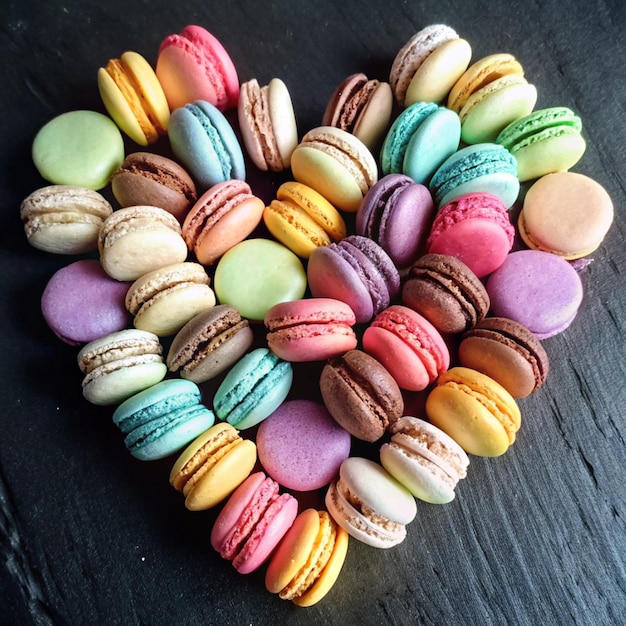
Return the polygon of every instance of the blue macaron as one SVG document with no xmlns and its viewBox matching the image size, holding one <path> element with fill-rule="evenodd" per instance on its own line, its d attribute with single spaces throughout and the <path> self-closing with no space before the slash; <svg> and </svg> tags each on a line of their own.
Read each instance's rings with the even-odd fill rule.
<svg viewBox="0 0 626 626">
<path fill-rule="evenodd" d="M 469 193 L 478 192 L 486 192 L 498 196 L 508 208 L 513 205 L 519 194 L 520 185 L 517 173 L 517 163 L 515 159 L 507 149 L 500 145 L 492 143 L 482 143 L 464 147 L 456 152 L 443 162 L 434 174 L 429 184 L 430 189 L 436 204 L 440 208 L 458 196 Z"/>
<path fill-rule="evenodd" d="M 247 429 L 261 422 L 282 404 L 290 391 L 293 379 L 293 370 L 290 363 L 281 359 L 267 348 L 259 348 L 243 356 L 228 373 L 214 395 L 214 409 L 219 418 L 225 420 L 239 430 Z"/>
<path fill-rule="evenodd" d="M 112 416 L 114 422 L 126 436 L 125 444 L 133 456 L 141 460 L 154 460 L 166 457 L 182 448 L 214 424 L 215 414 L 201 403 L 201 393 L 199 387 L 190 380 L 172 379 L 163 381 L 130 397 L 117 407 Z"/>
<path fill-rule="evenodd" d="M 383 174 L 400 173 L 408 176 L 416 182 L 423 184 L 427 182 L 439 166 L 458 149 L 461 135 L 461 123 L 458 115 L 449 109 L 431 102 L 416 102 L 402 111 L 388 131 L 381 150 L 381 167 Z"/>
<path fill-rule="evenodd" d="M 233 179 L 245 180 L 245 164 L 242 150 L 235 133 L 232 127 L 222 112 L 206 101 L 198 100 L 173 111 L 170 118 L 168 134 L 173 152 L 194 178 L 199 187 L 206 189 L 218 183 Z"/>
</svg>

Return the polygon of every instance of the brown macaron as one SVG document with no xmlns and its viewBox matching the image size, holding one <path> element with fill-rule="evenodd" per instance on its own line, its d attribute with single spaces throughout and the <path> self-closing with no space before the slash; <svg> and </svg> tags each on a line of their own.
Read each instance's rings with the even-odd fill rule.
<svg viewBox="0 0 626 626">
<path fill-rule="evenodd" d="M 373 442 L 381 438 L 389 426 L 401 417 L 404 409 L 404 402 L 400 389 L 392 376 L 380 362 L 363 351 L 354 349 L 347 352 L 342 356 L 330 359 L 323 368 L 320 379 L 320 389 L 325 406 L 336 421 L 353 436 L 364 441 Z"/>
<path fill-rule="evenodd" d="M 428 319 L 442 334 L 466 332 L 486 316 L 490 305 L 489 296 L 483 284 L 470 268 L 457 258 L 447 255 L 430 253 L 420 257 L 410 269 L 402 288 L 402 303 Z"/>
<path fill-rule="evenodd" d="M 464 334 L 459 345 L 458 356 L 462 365 L 487 375 L 498 382 L 513 396 L 517 398 L 525 397 L 533 393 L 545 382 L 549 369 L 549 362 L 547 354 L 541 343 L 532 332 L 520 323 L 510 319 L 499 317 L 487 317 Z"/>
</svg>

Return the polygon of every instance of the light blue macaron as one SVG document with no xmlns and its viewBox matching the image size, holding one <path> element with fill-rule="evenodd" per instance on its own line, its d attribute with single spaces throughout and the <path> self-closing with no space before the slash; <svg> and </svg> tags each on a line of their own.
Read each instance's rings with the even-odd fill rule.
<svg viewBox="0 0 626 626">
<path fill-rule="evenodd" d="M 259 348 L 244 356 L 228 373 L 220 385 L 214 396 L 214 409 L 219 418 L 226 421 L 239 430 L 247 429 L 261 422 L 282 404 L 290 391 L 293 379 L 293 370 L 290 363 L 281 359 L 266 348 Z"/>
<path fill-rule="evenodd" d="M 126 436 L 125 444 L 133 456 L 141 460 L 154 460 L 166 457 L 182 448 L 214 424 L 215 416 L 213 412 L 201 403 L 201 395 L 199 387 L 191 381 L 182 379 L 173 379 L 163 381 L 130 397 L 117 407 L 112 416 L 114 422 Z"/>
<path fill-rule="evenodd" d="M 173 111 L 169 120 L 168 135 L 173 152 L 194 178 L 199 187 L 206 189 L 221 182 L 232 179 L 245 180 L 245 164 L 242 150 L 232 127 L 222 112 L 206 101 L 198 100 Z"/>
</svg>

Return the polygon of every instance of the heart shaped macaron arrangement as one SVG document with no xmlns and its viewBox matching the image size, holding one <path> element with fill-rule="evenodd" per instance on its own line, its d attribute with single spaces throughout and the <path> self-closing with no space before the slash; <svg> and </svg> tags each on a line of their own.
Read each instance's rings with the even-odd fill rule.
<svg viewBox="0 0 626 626">
<path fill-rule="evenodd" d="M 447 25 L 429 25 L 418 32 L 397 52 L 386 83 L 360 73 L 347 77 L 330 96 L 319 126 L 299 135 L 288 87 L 279 77 L 262 86 L 255 78 L 241 84 L 228 52 L 214 36 L 195 24 L 163 39 L 154 69 L 138 52 L 126 52 L 98 71 L 98 87 L 108 114 L 76 110 L 54 118 L 37 133 L 32 148 L 34 164 L 49 185 L 33 192 L 22 203 L 21 216 L 29 243 L 46 252 L 80 257 L 51 277 L 40 300 L 45 321 L 61 340 L 76 347 L 85 401 L 108 407 L 130 453 L 142 462 L 176 456 L 169 479 L 191 512 L 221 506 L 210 535 L 211 546 L 243 575 L 266 566 L 265 588 L 304 607 L 318 602 L 335 585 L 352 538 L 376 548 L 390 548 L 402 542 L 421 502 L 451 503 L 458 482 L 467 475 L 470 456 L 499 457 L 513 444 L 523 419 L 518 401 L 541 388 L 550 366 L 542 340 L 564 331 L 573 322 L 584 295 L 579 268 L 601 243 L 614 217 L 607 191 L 583 174 L 569 172 L 586 151 L 580 118 L 566 106 L 534 111 L 538 93 L 513 55 L 497 53 L 471 63 L 471 46 Z M 300 510 L 299 494 L 323 494 L 324 506 Z M 406 415 L 410 400 L 423 397 L 425 416 Z M 370 445 L 368 457 L 350 455 L 355 440 Z M 174 159 L 148 150 L 168 140 Z M 140 148 L 126 155 L 122 132 Z M 98 192 L 109 185 L 118 208 Z"/>
</svg>

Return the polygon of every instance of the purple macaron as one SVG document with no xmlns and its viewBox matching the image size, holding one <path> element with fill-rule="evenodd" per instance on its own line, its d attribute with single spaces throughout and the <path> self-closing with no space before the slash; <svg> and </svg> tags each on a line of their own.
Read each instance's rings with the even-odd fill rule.
<svg viewBox="0 0 626 626">
<path fill-rule="evenodd" d="M 256 442 L 259 461 L 269 476 L 286 488 L 301 492 L 319 489 L 329 484 L 337 476 L 341 463 L 350 455 L 351 437 L 331 416 L 324 405 L 310 400 L 292 400 L 285 402 L 260 424 L 256 438 Z"/>
<path fill-rule="evenodd" d="M 359 206 L 356 217 L 356 233 L 373 239 L 385 250 L 398 268 L 406 268 L 417 258 L 428 234 L 434 215 L 434 205 L 431 194 L 427 187 L 402 174 L 388 174 L 372 186 Z"/>
<path fill-rule="evenodd" d="M 71 345 L 84 344 L 114 332 L 127 328 L 132 320 L 125 306 L 125 299 L 130 283 L 118 281 L 108 276 L 97 259 L 86 259 L 77 261 L 57 271 L 51 278 L 45 288 L 41 298 L 41 308 L 44 319 L 52 331 L 63 341 Z"/>
<path fill-rule="evenodd" d="M 492 316 L 512 319 L 524 325 L 540 340 L 553 336 L 565 330 L 575 318 L 583 297 L 583 287 L 580 277 L 570 263 L 555 254 L 534 250 L 521 250 L 509 254 L 503 264 L 489 276 L 486 286 L 490 299 Z"/>
<path fill-rule="evenodd" d="M 370 238 L 359 235 L 351 235 L 338 242 L 315 249 L 309 259 L 307 269 L 308 285 L 313 296 L 333 298 L 347 303 L 354 311 L 357 323 L 367 322 L 389 305 L 390 301 L 400 292 L 400 278 L 398 270 L 390 257 L 379 244 Z"/>
</svg>

